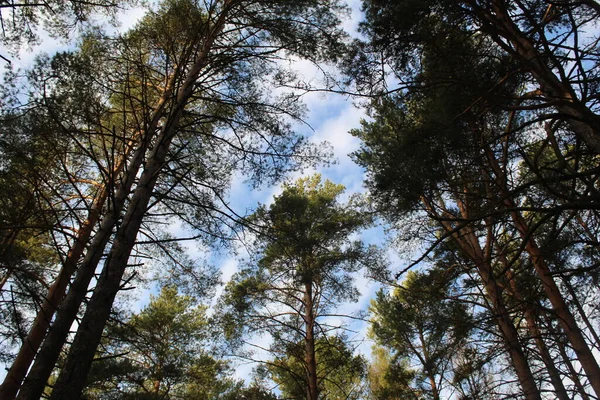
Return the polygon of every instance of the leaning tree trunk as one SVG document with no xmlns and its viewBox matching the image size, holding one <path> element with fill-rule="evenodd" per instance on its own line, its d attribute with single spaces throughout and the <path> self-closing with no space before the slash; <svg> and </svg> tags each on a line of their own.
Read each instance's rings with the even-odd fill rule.
<svg viewBox="0 0 600 400">
<path fill-rule="evenodd" d="M 596 394 L 600 396 L 600 366 L 587 343 L 557 285 L 528 224 L 519 211 L 506 184 L 505 174 L 492 151 L 487 148 L 486 153 L 489 164 L 496 178 L 496 184 L 502 193 L 504 206 L 510 211 L 510 215 L 514 225 L 524 243 L 524 248 L 531 258 L 533 266 L 542 284 L 543 289 L 564 332 L 571 344 Z"/>
<path fill-rule="evenodd" d="M 600 396 L 600 367 L 596 359 L 588 345 L 575 319 L 554 280 L 553 276 L 532 235 L 532 233 L 520 213 L 515 211 L 511 213 L 514 222 L 522 238 L 525 242 L 525 249 L 531 257 L 534 268 L 540 278 L 542 285 L 562 328 L 570 342 L 596 394 Z M 511 204 L 509 207 L 514 209 L 515 205 Z"/>
<path fill-rule="evenodd" d="M 120 218 L 122 211 L 141 166 L 151 137 L 164 113 L 169 100 L 172 96 L 175 80 L 174 74 L 167 84 L 153 112 L 153 117 L 145 134 L 140 135 L 139 143 L 129 164 L 123 174 L 123 178 L 115 194 L 111 198 L 110 206 L 104 214 L 99 228 L 93 238 L 69 291 L 58 309 L 57 316 L 44 341 L 32 367 L 19 392 L 17 399 L 38 399 L 41 394 L 58 358 L 63 345 L 66 341 L 71 327 L 88 290 L 89 285 L 111 236 L 114 227 Z M 14 398 L 14 394 L 6 399 Z M 68 283 L 68 277 L 65 282 L 60 283 Z"/>
<path fill-rule="evenodd" d="M 55 312 L 65 294 L 66 289 L 88 242 L 94 228 L 98 222 L 101 212 L 108 195 L 108 187 L 104 185 L 97 194 L 90 210 L 87 218 L 81 226 L 74 244 L 70 249 L 61 270 L 53 283 L 50 287 L 36 316 L 27 336 L 23 342 L 0 388 L 0 399 L 13 399 L 16 395 L 39 348 L 45 336 Z"/>
<path fill-rule="evenodd" d="M 578 311 L 579 316 L 585 325 L 588 331 L 591 336 L 590 341 L 593 337 L 594 342 L 593 346 L 597 349 L 600 349 L 600 338 L 595 328 L 589 318 L 583 306 L 577 297 L 577 295 L 572 285 L 568 276 L 562 276 L 562 280 L 565 287 L 570 294 L 572 303 Z"/>
<path fill-rule="evenodd" d="M 95 228 L 98 224 L 105 204 L 118 177 L 122 175 L 132 151 L 136 149 L 136 143 L 139 139 L 139 135 L 129 141 L 125 152 L 117 163 L 109 177 L 110 181 L 102 184 L 96 195 L 88 213 L 88 217 L 81 225 L 77 232 L 77 236 L 67 255 L 60 271 L 48 291 L 24 341 L 21 346 L 0 388 L 0 399 L 14 399 L 39 349 L 50 326 L 50 322 L 64 297 L 66 293 L 67 287 L 88 244 Z M 122 207 L 111 203 L 111 212 L 119 214 Z M 112 225 L 103 227 L 105 231 L 112 231 Z"/>
<path fill-rule="evenodd" d="M 560 354 L 564 364 L 567 368 L 569 372 L 568 376 L 573 382 L 578 394 L 581 396 L 582 400 L 590 400 L 590 397 L 586 391 L 584 386 L 580 379 L 580 375 L 575 369 L 573 365 L 572 361 L 567 352 L 566 346 L 561 337 L 563 335 L 559 332 L 555 331 L 552 325 L 552 321 L 547 320 L 547 324 L 548 328 L 553 336 L 557 338 L 556 342 L 558 350 Z"/>
<path fill-rule="evenodd" d="M 167 118 L 136 187 L 120 227 L 115 236 L 112 247 L 72 344 L 66 361 L 53 388 L 51 399 L 55 400 L 62 399 L 68 400 L 78 398 L 82 391 L 105 325 L 110 313 L 116 295 L 119 290 L 128 261 L 158 178 L 163 167 L 172 141 L 177 132 L 179 123 L 185 107 L 193 94 L 194 85 L 202 69 L 207 65 L 209 53 L 217 36 L 222 31 L 228 13 L 222 12 L 204 40 L 203 45 L 179 90 L 175 101 Z M 225 10 L 229 7 L 230 0 L 225 0 Z"/>
<path fill-rule="evenodd" d="M 506 276 L 510 284 L 511 294 L 522 306 L 524 310 L 524 315 L 528 330 L 536 345 L 543 363 L 546 368 L 556 396 L 560 400 L 569 400 L 570 398 L 562 380 L 561 374 L 556 366 L 549 349 L 544 340 L 537 321 L 535 308 L 519 289 L 516 281 L 516 277 L 511 268 L 505 253 L 502 251 L 500 254 L 500 260 L 503 268 L 506 272 Z"/>
<path fill-rule="evenodd" d="M 120 227 L 116 234 L 112 246 L 93 294 L 88 304 L 83 318 L 80 323 L 74 340 L 71 346 L 67 360 L 52 391 L 51 399 L 78 399 L 85 384 L 87 375 L 103 330 L 110 313 L 114 299 L 120 288 L 122 278 L 124 273 L 155 184 L 166 157 L 172 136 L 170 138 L 163 134 L 158 139 L 158 143 L 139 180 Z"/>
<path fill-rule="evenodd" d="M 318 400 L 318 393 L 317 370 L 314 329 L 315 325 L 315 321 L 312 286 L 312 281 L 305 284 L 304 300 L 305 312 L 305 357 L 307 377 L 307 400 Z"/>
<path fill-rule="evenodd" d="M 105 215 L 99 228 L 96 233 L 78 270 L 70 289 L 61 304 L 55 320 L 46 336 L 31 368 L 18 393 L 17 399 L 39 399 L 43 392 L 62 348 L 66 341 L 71 327 L 75 319 L 80 306 L 86 295 L 89 284 L 104 253 L 105 248 L 111 236 L 112 231 L 118 220 L 122 209 L 129 194 L 137 173 L 143 160 L 144 146 L 140 146 L 135 154 L 122 186 L 117 190 L 112 202 L 112 206 Z"/>
<path fill-rule="evenodd" d="M 502 337 L 521 387 L 526 399 L 531 400 L 541 400 L 541 395 L 534 378 L 520 340 L 519 335 L 504 301 L 502 289 L 496 280 L 490 260 L 491 242 L 491 226 L 488 226 L 488 234 L 486 250 L 482 249 L 480 242 L 470 226 L 464 226 L 461 230 L 456 230 L 449 221 L 456 218 L 451 214 L 444 210 L 448 215 L 439 215 L 430 202 L 423 198 L 421 198 L 427 209 L 451 237 L 465 256 L 473 262 L 483 283 L 487 299 L 491 304 L 491 308 Z M 463 219 L 469 221 L 468 209 L 460 199 L 456 199 L 460 207 Z"/>
</svg>

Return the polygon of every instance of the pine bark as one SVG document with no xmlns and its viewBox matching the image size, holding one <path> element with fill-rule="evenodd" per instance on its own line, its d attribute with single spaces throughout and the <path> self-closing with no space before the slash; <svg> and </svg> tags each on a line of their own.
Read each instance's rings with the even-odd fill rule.
<svg viewBox="0 0 600 400">
<path fill-rule="evenodd" d="M 305 346 L 305 357 L 307 376 L 307 400 L 318 400 L 318 394 L 317 369 L 314 332 L 315 322 L 312 287 L 312 281 L 305 284 L 304 302 L 305 308 Z"/>
<path fill-rule="evenodd" d="M 60 306 L 56 318 L 43 343 L 32 367 L 19 392 L 17 399 L 37 399 L 41 394 L 58 358 L 63 345 L 67 339 L 70 328 L 75 320 L 78 311 L 86 295 L 89 286 L 116 224 L 119 219 L 143 161 L 149 143 L 164 113 L 169 100 L 173 95 L 175 80 L 175 74 L 173 74 L 167 83 L 153 111 L 153 117 L 146 131 L 140 134 L 138 140 L 139 142 L 128 165 L 123 165 L 124 172 L 120 184 L 117 189 L 108 208 L 102 218 L 101 224 L 93 238 L 69 291 Z"/>
<path fill-rule="evenodd" d="M 578 394 L 580 395 L 583 400 L 590 400 L 590 396 L 588 395 L 582 382 L 581 381 L 579 373 L 574 368 L 571 358 L 568 356 L 565 343 L 559 338 L 559 333 L 553 330 L 552 326 L 550 321 L 548 321 L 548 326 L 554 336 L 557 337 L 557 347 L 562 359 L 563 359 L 563 364 L 565 364 L 569 372 L 569 377 L 573 382 Z"/>
<path fill-rule="evenodd" d="M 506 254 L 500 253 L 500 259 L 506 272 L 506 276 L 509 282 L 512 296 L 520 303 L 524 310 L 524 315 L 528 330 L 535 343 L 543 363 L 546 368 L 556 396 L 560 400 L 569 400 L 570 398 L 563 382 L 560 372 L 556 366 L 548 347 L 543 339 L 536 316 L 536 309 L 521 292 L 517 286 L 516 277 L 510 267 Z"/>
<path fill-rule="evenodd" d="M 95 198 L 87 218 L 78 231 L 78 235 L 75 242 L 69 251 L 62 268 L 48 292 L 36 316 L 27 336 L 23 342 L 0 388 L 0 399 L 14 399 L 41 344 L 47 332 L 55 312 L 64 296 L 69 282 L 77 268 L 77 264 L 82 255 L 94 229 L 98 222 L 103 207 L 108 195 L 108 187 L 104 184 Z"/>
<path fill-rule="evenodd" d="M 524 243 L 524 249 L 529 254 L 534 268 L 541 282 L 545 293 L 551 304 L 561 326 L 572 346 L 596 394 L 600 396 L 600 367 L 587 343 L 558 287 L 537 243 L 526 221 L 518 210 L 507 187 L 505 175 L 492 151 L 486 150 L 487 158 L 491 168 L 495 175 L 497 186 L 501 190 L 504 200 L 504 206 L 508 209 L 514 225 Z"/>
<path fill-rule="evenodd" d="M 192 95 L 195 83 L 202 69 L 207 65 L 209 53 L 217 36 L 223 30 L 231 0 L 225 2 L 223 11 L 204 40 L 203 45 L 177 94 L 176 99 L 165 122 L 135 189 L 120 227 L 116 234 L 109 254 L 91 299 L 78 329 L 65 364 L 53 388 L 51 400 L 63 399 L 68 400 L 80 397 L 83 388 L 105 325 L 110 313 L 116 295 L 120 288 L 121 281 L 130 255 L 153 192 L 157 180 L 163 167 L 172 141 L 177 132 L 179 123 L 184 109 Z"/>
<path fill-rule="evenodd" d="M 492 238 L 488 234 L 487 247 L 487 252 L 482 248 L 477 237 L 470 226 L 466 226 L 457 233 L 449 220 L 454 218 L 451 214 L 446 217 L 438 215 L 429 201 L 422 199 L 427 209 L 442 226 L 469 260 L 473 262 L 484 285 L 485 292 L 498 327 L 524 395 L 527 400 L 541 400 L 541 396 L 521 343 L 518 332 L 512 320 L 503 298 L 503 291 L 496 279 L 489 257 L 489 252 Z M 456 199 L 464 219 L 469 220 L 468 210 L 460 199 Z"/>
<path fill-rule="evenodd" d="M 102 222 L 93 239 L 79 268 L 72 284 L 57 313 L 56 318 L 43 342 L 32 366 L 18 393 L 17 399 L 39 399 L 42 394 L 63 346 L 67 339 L 70 330 L 81 304 L 85 297 L 90 283 L 111 236 L 113 228 L 116 224 L 139 169 L 143 160 L 144 146 L 140 146 L 136 151 L 122 186 L 118 189 L 113 198 L 112 206 L 104 216 Z"/>
</svg>

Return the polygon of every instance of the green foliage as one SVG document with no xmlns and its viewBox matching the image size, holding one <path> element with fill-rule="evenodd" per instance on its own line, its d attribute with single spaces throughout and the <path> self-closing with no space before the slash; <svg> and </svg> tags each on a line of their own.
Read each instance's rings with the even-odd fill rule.
<svg viewBox="0 0 600 400">
<path fill-rule="evenodd" d="M 283 191 L 270 206 L 261 206 L 250 220 L 259 232 L 255 242 L 260 259 L 235 275 L 227 286 L 222 304 L 228 336 L 243 341 L 247 334 L 269 333 L 274 340 L 269 350 L 276 356 L 270 371 L 290 396 L 307 396 L 307 342 L 314 340 L 318 385 L 331 396 L 354 395 L 362 369 L 360 358 L 355 357 L 340 339 L 324 334 L 341 328 L 326 324 L 325 315 L 341 301 L 356 300 L 358 293 L 352 284 L 352 274 L 368 263 L 377 259 L 376 249 L 367 248 L 357 241 L 351 241 L 350 236 L 369 224 L 371 219 L 358 210 L 359 198 L 352 198 L 345 204 L 338 202 L 344 188 L 328 181 L 322 182 L 320 175 L 300 179 L 293 184 L 284 185 Z M 336 384 L 341 392 L 335 390 Z M 314 333 L 315 339 L 309 339 Z"/>
<path fill-rule="evenodd" d="M 205 349 L 211 335 L 210 323 L 205 315 L 205 307 L 195 305 L 194 299 L 188 296 L 178 295 L 176 287 L 163 287 L 159 296 L 151 298 L 150 303 L 139 313 L 131 317 L 127 323 L 110 325 L 106 332 L 107 336 L 106 348 L 111 352 L 100 357 L 94 362 L 84 397 L 91 399 L 128 398 L 135 399 L 210 399 L 219 398 L 240 385 L 227 376 L 230 370 L 226 362 L 214 359 Z"/>
<path fill-rule="evenodd" d="M 392 47 L 400 46 L 399 55 L 408 52 L 402 45 L 419 47 L 419 66 L 398 66 L 397 74 L 411 83 L 401 90 L 373 101 L 369 110 L 372 120 L 361 122 L 361 128 L 350 132 L 362 141 L 361 149 L 353 154 L 356 162 L 368 170 L 367 184 L 381 211 L 394 219 L 403 212 L 415 209 L 422 195 L 427 196 L 439 189 L 463 190 L 460 185 L 478 180 L 481 145 L 493 139 L 497 134 L 496 129 L 506 123 L 503 108 L 510 105 L 511 97 L 520 90 L 521 78 L 511 72 L 516 66 L 485 37 L 468 35 L 447 21 L 438 20 L 437 13 L 427 15 L 426 19 L 434 19 L 444 34 L 434 35 L 424 44 L 407 32 L 399 33 L 398 42 L 387 43 Z M 393 53 L 385 62 L 404 64 Z M 426 3 L 413 2 L 415 7 L 425 7 L 430 12 Z M 500 80 L 504 82 L 499 90 L 493 85 Z M 432 34 L 428 28 L 424 28 L 423 36 Z M 485 54 L 487 58 L 481 59 L 480 54 Z M 403 5 L 413 3 L 402 1 Z"/>
<path fill-rule="evenodd" d="M 79 0 L 50 0 L 43 2 L 15 1 L 10 3 L 2 4 L 2 13 L 0 17 L 2 32 L 0 39 L 5 46 L 15 53 L 24 45 L 30 46 L 38 44 L 40 31 L 44 31 L 53 37 L 68 38 L 76 31 L 86 26 L 98 24 L 98 19 L 102 18 L 116 24 L 115 15 L 120 12 L 141 2 L 127 0 L 123 1 L 105 0 L 91 2 Z"/>
<path fill-rule="evenodd" d="M 396 288 L 392 294 L 378 293 L 371 306 L 372 318 L 372 334 L 378 344 L 387 348 L 393 353 L 393 359 L 389 362 L 396 368 L 391 373 L 409 378 L 410 372 L 405 366 L 407 362 L 414 370 L 414 380 L 412 384 L 417 393 L 438 398 L 445 382 L 452 373 L 453 359 L 464 346 L 472 328 L 472 321 L 465 304 L 448 299 L 452 292 L 452 286 L 444 271 L 433 269 L 427 272 L 409 272 L 400 287 Z"/>
<path fill-rule="evenodd" d="M 331 400 L 360 399 L 365 395 L 363 386 L 366 370 L 366 361 L 362 356 L 356 355 L 348 345 L 346 337 L 325 337 L 317 340 L 315 344 L 317 356 L 317 371 L 320 397 Z M 284 398 L 302 399 L 307 397 L 307 383 L 305 371 L 304 352 L 304 343 L 289 344 L 284 356 L 276 358 L 267 364 L 267 368 L 273 380 L 281 391 Z"/>
<path fill-rule="evenodd" d="M 418 391 L 411 387 L 411 384 L 415 378 L 415 371 L 410 368 L 408 360 L 404 359 L 400 360 L 397 359 L 393 360 L 390 353 L 386 348 L 375 345 L 372 349 L 371 360 L 368 372 L 368 382 L 371 395 L 374 399 L 383 400 L 391 400 L 414 399 L 419 398 Z"/>
<path fill-rule="evenodd" d="M 328 290 L 335 290 L 335 280 L 327 283 L 328 278 L 338 272 L 352 272 L 360 268 L 361 257 L 365 255 L 364 250 L 358 242 L 349 242 L 348 238 L 351 234 L 369 223 L 368 218 L 356 209 L 358 199 L 351 199 L 347 205 L 338 204 L 338 199 L 344 188 L 329 181 L 322 183 L 319 174 L 312 177 L 299 179 L 294 185 L 286 185 L 282 194 L 276 197 L 274 202 L 269 208 L 261 207 L 255 214 L 254 219 L 267 229 L 259 239 L 264 246 L 259 265 L 260 269 L 276 272 L 293 273 L 295 283 L 300 285 L 314 282 L 328 287 Z M 343 300 L 352 299 L 343 297 L 344 291 L 339 290 L 334 292 Z M 353 291 L 346 291 L 350 296 Z"/>
<path fill-rule="evenodd" d="M 269 207 L 262 206 L 251 218 L 251 222 L 261 231 L 256 239 L 257 251 L 261 258 L 254 264 L 236 274 L 227 287 L 224 304 L 230 307 L 232 312 L 244 320 L 244 315 L 260 314 L 271 301 L 297 310 L 290 319 L 295 320 L 305 313 L 303 295 L 307 287 L 315 287 L 314 294 L 320 298 L 315 315 L 325 311 L 341 301 L 355 300 L 358 294 L 352 283 L 351 273 L 358 271 L 367 262 L 376 258 L 375 249 L 364 247 L 360 242 L 348 240 L 350 235 L 369 224 L 369 218 L 357 209 L 358 199 L 352 197 L 347 204 L 340 204 L 338 200 L 344 188 L 328 181 L 322 183 L 319 175 L 308 178 L 302 178 L 292 185 L 285 185 L 283 191 Z M 251 319 L 246 321 L 252 325 L 244 328 L 256 329 L 254 324 L 271 326 L 267 320 Z"/>
<path fill-rule="evenodd" d="M 277 400 L 277 396 L 276 396 L 271 392 L 259 386 L 255 385 L 250 385 L 252 386 L 237 389 L 227 394 L 222 398 L 225 400 Z"/>
</svg>

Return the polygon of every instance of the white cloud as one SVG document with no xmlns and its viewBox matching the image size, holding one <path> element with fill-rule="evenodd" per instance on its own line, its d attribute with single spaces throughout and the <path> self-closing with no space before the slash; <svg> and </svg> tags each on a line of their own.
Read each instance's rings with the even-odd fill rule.
<svg viewBox="0 0 600 400">
<path fill-rule="evenodd" d="M 134 8 L 126 10 L 120 13 L 117 18 L 118 22 L 118 26 L 116 30 L 122 33 L 127 31 L 134 27 L 142 18 L 147 12 L 147 9 L 143 7 L 134 7 Z"/>
</svg>

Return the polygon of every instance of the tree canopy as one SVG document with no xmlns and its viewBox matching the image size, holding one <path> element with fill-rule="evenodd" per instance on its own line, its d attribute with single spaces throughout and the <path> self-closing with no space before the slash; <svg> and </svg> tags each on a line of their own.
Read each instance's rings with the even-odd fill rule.
<svg viewBox="0 0 600 400">
<path fill-rule="evenodd" d="M 333 399 L 593 399 L 600 395 L 598 284 L 600 266 L 598 162 L 600 151 L 598 3 L 594 0 L 468 1 L 363 0 L 346 3 L 340 0 L 165 0 L 157 2 L 53 1 L 0 3 L 0 33 L 6 62 L 48 34 L 69 42 L 64 51 L 38 55 L 28 67 L 6 69 L 0 95 L 0 359 L 8 368 L 0 389 L 0 399 L 78 398 Z M 134 8 L 144 14 L 126 33 L 103 28 Z M 337 136 L 359 112 L 366 117 L 343 138 Z M 357 108 L 340 113 L 339 93 L 354 101 Z M 350 147 L 350 158 L 336 166 L 332 155 Z M 136 297 L 156 293 L 142 309 L 132 308 Z M 243 362 L 253 363 L 255 373 L 240 377 Z M 348 174 L 350 159 L 360 168 L 360 179 Z M 332 138 L 333 145 L 316 142 L 321 137 Z M 308 75 L 315 69 L 322 83 Z"/>
</svg>

